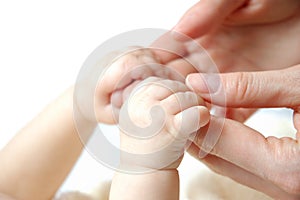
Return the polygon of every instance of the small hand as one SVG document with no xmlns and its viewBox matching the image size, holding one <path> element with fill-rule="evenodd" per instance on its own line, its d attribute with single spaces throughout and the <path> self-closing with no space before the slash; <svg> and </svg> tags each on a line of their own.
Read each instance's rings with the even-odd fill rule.
<svg viewBox="0 0 300 200">
<path fill-rule="evenodd" d="M 127 98 L 133 88 L 141 81 L 148 77 L 153 76 L 183 80 L 183 78 L 173 72 L 169 69 L 161 65 L 157 57 L 152 52 L 150 49 L 138 47 L 129 47 L 124 50 L 112 52 L 103 58 L 93 66 L 85 69 L 82 73 L 83 74 L 76 83 L 74 99 L 78 110 L 84 118 L 93 122 L 115 124 L 118 120 L 118 113 L 123 103 Z"/>
<path fill-rule="evenodd" d="M 181 161 L 186 145 L 193 134 L 201 127 L 207 124 L 209 120 L 209 111 L 203 106 L 204 102 L 199 96 L 192 92 L 181 82 L 152 77 L 147 79 L 136 86 L 121 109 L 119 119 L 119 125 L 121 133 L 121 148 L 123 152 L 121 156 L 122 165 L 138 170 L 139 168 L 151 170 L 168 169 L 176 169 Z"/>
</svg>

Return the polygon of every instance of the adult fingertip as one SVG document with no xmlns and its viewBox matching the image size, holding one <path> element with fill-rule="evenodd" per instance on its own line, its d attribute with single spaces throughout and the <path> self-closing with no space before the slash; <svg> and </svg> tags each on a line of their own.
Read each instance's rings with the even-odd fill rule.
<svg viewBox="0 0 300 200">
<path fill-rule="evenodd" d="M 209 90 L 206 84 L 205 85 L 205 81 L 202 79 L 201 74 L 197 73 L 193 74 L 189 74 L 186 78 L 186 80 L 185 82 L 188 88 L 198 93 L 209 93 Z"/>
</svg>

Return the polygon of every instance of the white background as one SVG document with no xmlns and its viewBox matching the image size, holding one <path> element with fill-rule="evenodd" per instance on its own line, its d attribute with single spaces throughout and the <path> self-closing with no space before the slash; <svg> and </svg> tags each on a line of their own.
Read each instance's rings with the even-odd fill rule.
<svg viewBox="0 0 300 200">
<path fill-rule="evenodd" d="M 14 135 L 20 129 L 49 103 L 68 87 L 73 84 L 84 60 L 96 47 L 106 40 L 120 33 L 140 28 L 158 28 L 169 29 L 173 27 L 180 17 L 196 0 L 191 1 L 179 0 L 175 1 L 169 0 L 154 0 L 150 1 L 136 0 L 95 0 L 91 1 L 57 0 L 48 1 L 32 0 L 13 0 L 9 1 L 0 1 L 0 131 L 0 149 L 4 146 Z M 87 190 L 100 179 L 102 175 L 110 176 L 112 172 L 98 164 L 85 152 L 63 189 L 76 189 Z"/>
<path fill-rule="evenodd" d="M 20 1 L 12 0 L 10 1 L 0 1 L 0 92 L 1 97 L 0 104 L 0 146 L 4 145 L 20 128 L 40 111 L 44 106 L 61 93 L 64 89 L 73 84 L 81 66 L 88 55 L 101 43 L 115 35 L 138 28 L 160 28 L 169 29 L 173 27 L 184 11 L 197 1 L 172 0 L 163 0 L 143 1 L 139 0 L 79 1 L 56 0 L 52 1 Z"/>
<path fill-rule="evenodd" d="M 58 0 L 47 1 L 33 0 L 11 0 L 9 1 L 0 1 L 0 131 L 0 149 L 4 146 L 13 136 L 21 128 L 50 102 L 69 86 L 73 84 L 82 64 L 88 55 L 100 44 L 111 37 L 126 31 L 141 28 L 159 28 L 168 29 L 172 28 L 183 13 L 198 0 L 154 0 L 150 1 L 142 0 L 109 0 L 105 1 L 97 0 L 92 1 Z M 70 177 L 63 187 L 64 190 L 73 189 L 87 190 L 103 177 L 111 177 L 111 171 L 97 163 L 85 152 Z M 266 126 L 266 121 L 257 120 L 262 123 Z"/>
</svg>

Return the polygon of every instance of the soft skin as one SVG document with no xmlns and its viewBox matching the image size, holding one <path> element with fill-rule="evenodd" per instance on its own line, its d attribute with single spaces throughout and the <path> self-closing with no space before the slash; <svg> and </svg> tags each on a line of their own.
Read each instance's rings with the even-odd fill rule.
<svg viewBox="0 0 300 200">
<path fill-rule="evenodd" d="M 195 5 L 192 9 L 188 10 L 178 24 L 184 28 L 180 29 L 174 28 L 173 31 L 178 31 L 191 37 L 195 41 L 190 42 L 191 38 L 183 37 L 187 41 L 178 40 L 177 33 L 168 32 L 151 45 L 158 49 L 166 49 L 180 54 L 179 55 L 161 50 L 154 51 L 163 64 L 167 65 L 178 71 L 185 76 L 190 73 L 201 72 L 217 72 L 207 64 L 207 59 L 212 59 L 218 68 L 218 72 L 253 71 L 259 71 L 286 68 L 300 63 L 300 58 L 298 53 L 300 50 L 300 14 L 299 1 L 281 1 L 281 3 L 272 3 L 269 1 L 249 1 L 249 7 L 240 8 L 241 10 L 252 10 L 255 8 L 268 9 L 268 13 L 273 13 L 273 10 L 281 10 L 283 4 L 287 4 L 285 7 L 289 8 L 284 16 L 277 12 L 278 15 L 274 21 L 268 22 L 247 23 L 242 26 L 238 24 L 228 24 L 227 17 L 220 17 L 220 15 L 231 16 L 232 10 L 228 8 L 241 1 L 216 0 L 204 0 Z M 253 113 L 255 109 L 228 109 L 227 117 L 233 119 L 240 121 L 244 121 Z M 185 61 L 182 57 L 187 58 L 198 64 L 200 68 L 196 70 L 191 64 Z M 196 42 L 204 48 L 208 55 L 204 54 L 202 48 L 193 48 L 194 42 Z M 189 23 L 184 22 L 188 15 L 195 15 Z M 207 25 L 213 27 L 209 28 L 202 28 Z M 254 12 L 250 15 L 254 16 L 258 13 Z M 221 9 L 217 9 L 215 4 L 217 4 Z M 206 12 L 210 12 L 210 15 L 205 15 Z M 256 7 L 257 4 L 261 5 Z"/>
<path fill-rule="evenodd" d="M 297 0 L 287 0 L 283 1 L 279 0 L 201 0 L 189 9 L 183 16 L 173 30 L 187 35 L 193 38 L 196 38 L 202 36 L 215 29 L 218 29 L 219 26 L 223 24 L 236 26 L 255 25 L 261 24 L 262 25 L 280 22 L 289 18 L 296 14 L 300 6 L 300 2 Z"/>
<path fill-rule="evenodd" d="M 96 94 L 92 91 L 96 101 L 96 107 L 95 112 L 97 116 L 97 120 L 90 120 L 89 116 L 82 115 L 80 112 L 84 111 L 85 102 L 78 98 L 78 92 L 74 92 L 74 87 L 71 87 L 59 97 L 48 105 L 45 109 L 21 130 L 16 135 L 0 152 L 0 192 L 16 199 L 25 200 L 31 200 L 52 199 L 58 189 L 65 179 L 77 160 L 83 148 L 93 131 L 97 123 L 114 123 L 112 113 L 112 107 L 120 108 L 134 86 L 140 81 L 149 76 L 155 75 L 167 78 L 177 77 L 167 69 L 160 66 L 151 51 L 145 49 L 135 51 L 125 55 L 119 59 L 113 61 L 120 52 L 115 52 L 102 59 L 102 62 L 98 63 L 100 68 L 104 69 L 108 63 L 113 63 L 110 69 L 112 73 L 103 75 L 101 78 L 103 85 L 97 87 Z M 122 75 L 131 70 L 137 68 L 142 65 L 139 71 L 134 71 L 124 78 Z M 121 97 L 118 102 L 111 100 L 113 95 Z M 79 138 L 77 127 L 80 123 L 80 136 Z M 76 113 L 76 124 L 74 119 L 74 111 Z M 124 84 L 118 89 L 119 83 Z M 134 46 L 128 49 L 136 49 Z M 153 63 L 157 65 L 149 65 Z"/>
<path fill-rule="evenodd" d="M 83 146 L 77 133 L 73 119 L 73 87 L 65 92 L 58 98 L 50 104 L 36 117 L 21 130 L 16 135 L 0 152 L 0 168 L 1 172 L 0 179 L 0 192 L 21 200 L 32 200 L 51 199 L 72 168 L 78 157 L 81 153 Z M 85 137 L 88 138 L 93 128 L 88 122 L 86 128 Z"/>
<path fill-rule="evenodd" d="M 258 132 L 238 122 L 230 120 L 226 120 L 221 136 L 216 145 L 207 157 L 201 160 L 218 173 L 225 175 L 243 184 L 251 187 L 263 192 L 276 199 L 299 199 L 300 195 L 300 147 L 299 143 L 300 135 L 300 87 L 299 83 L 300 71 L 300 65 L 286 69 L 260 72 L 238 72 L 225 74 L 221 74 L 221 83 L 224 87 L 228 98 L 228 103 L 226 106 L 247 108 L 287 107 L 294 110 L 293 120 L 296 131 L 296 135 L 295 139 L 287 137 L 282 138 L 270 137 L 266 138 Z M 193 74 L 188 76 L 187 81 L 191 88 L 206 100 L 210 102 L 210 96 L 219 94 L 208 94 L 199 74 Z M 201 132 L 190 150 L 191 154 L 197 157 L 203 140 Z M 214 118 L 210 121 L 221 122 L 219 118 Z M 224 106 L 224 104 L 218 104 Z"/>
<path fill-rule="evenodd" d="M 106 68 L 103 72 L 99 79 L 95 92 L 95 110 L 99 111 L 100 114 L 96 113 L 97 120 L 107 123 L 118 123 L 118 114 L 121 106 L 130 93 L 131 90 L 141 81 L 150 76 L 155 76 L 180 80 L 184 80 L 183 78 L 170 70 L 161 66 L 159 58 L 150 49 L 139 47 L 129 47 L 125 49 L 126 50 L 113 52 L 101 61 Z"/>
<path fill-rule="evenodd" d="M 156 78 L 149 78 L 137 85 L 137 86 L 121 109 L 120 116 L 121 149 L 131 154 L 130 156 L 121 152 L 121 168 L 122 172 L 117 172 L 113 178 L 110 199 L 138 199 L 142 197 L 146 200 L 153 200 L 157 199 L 168 200 L 172 200 L 179 199 L 179 179 L 177 169 L 181 161 L 186 146 L 193 137 L 195 132 L 207 124 L 210 118 L 209 112 L 207 108 L 199 105 L 204 105 L 203 100 L 199 96 L 192 92 L 181 82 Z M 144 137 L 144 134 L 148 132 L 149 124 L 154 123 L 154 119 L 152 117 L 158 118 L 160 122 L 164 122 L 157 130 L 151 137 Z M 128 117 L 134 122 L 135 126 L 144 128 L 143 132 L 135 132 L 136 128 L 128 127 L 128 123 L 122 125 L 122 121 L 126 122 Z M 157 112 L 150 117 L 150 109 L 157 105 L 164 111 L 164 115 L 161 115 Z M 164 116 L 164 120 L 159 118 Z M 124 114 L 126 111 L 129 115 Z"/>
<path fill-rule="evenodd" d="M 187 35 L 193 38 L 206 49 L 219 68 L 221 81 L 219 85 L 223 85 L 227 98 L 226 104 L 218 101 L 219 106 L 228 107 L 227 117 L 235 120 L 226 119 L 222 132 L 217 144 L 213 147 L 209 146 L 203 149 L 207 151 L 212 150 L 205 158 L 199 158 L 199 153 L 203 140 L 203 133 L 198 136 L 189 151 L 193 155 L 218 173 L 225 175 L 245 185 L 249 186 L 265 193 L 276 199 L 299 199 L 300 190 L 299 163 L 299 88 L 298 84 L 299 74 L 300 26 L 299 1 L 270 1 L 266 0 L 256 1 L 252 0 L 247 1 L 213 0 L 202 0 L 190 9 L 186 13 L 173 30 Z M 266 138 L 259 133 L 241 123 L 257 108 L 262 108 L 274 107 L 287 107 L 294 110 L 294 125 L 297 131 L 296 138 L 276 138 L 272 137 Z M 180 49 L 181 55 L 193 58 L 200 63 L 205 62 L 198 52 L 190 49 L 190 43 L 187 38 L 177 33 L 169 32 L 156 41 L 153 45 L 161 48 L 166 47 L 170 49 Z M 187 76 L 186 83 L 208 102 L 212 101 L 210 96 L 217 97 L 219 94 L 207 93 L 207 84 L 210 79 L 202 73 L 211 71 L 203 64 L 201 77 L 198 73 Z M 178 56 L 158 50 L 157 55 L 163 57 L 162 62 L 171 65 L 186 75 L 190 74 L 193 70 L 188 63 Z M 211 123 L 224 123 L 221 119 L 213 117 Z"/>
</svg>

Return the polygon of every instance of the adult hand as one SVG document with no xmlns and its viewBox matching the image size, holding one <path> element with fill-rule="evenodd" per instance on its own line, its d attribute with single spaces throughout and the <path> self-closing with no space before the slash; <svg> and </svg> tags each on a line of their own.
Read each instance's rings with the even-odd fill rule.
<svg viewBox="0 0 300 200">
<path fill-rule="evenodd" d="M 267 23 L 259 24 L 259 22 L 243 26 L 238 26 L 228 25 L 225 19 L 217 15 L 231 14 L 233 6 L 241 1 L 212 1 L 203 0 L 188 11 L 183 20 L 190 14 L 194 13 L 199 13 L 199 27 L 203 26 L 204 21 L 207 20 L 207 24 L 214 26 L 214 30 L 208 31 L 209 29 L 203 28 L 207 32 L 199 34 L 195 28 L 194 30 L 196 35 L 192 35 L 186 31 L 182 32 L 192 36 L 204 35 L 193 40 L 194 42 L 187 41 L 183 42 L 176 41 L 173 37 L 171 31 L 165 34 L 152 44 L 152 48 L 165 49 L 169 51 L 177 52 L 178 55 L 157 49 L 155 52 L 160 58 L 163 64 L 167 65 L 185 75 L 194 72 L 216 72 L 215 68 L 210 65 L 208 60 L 212 59 L 218 68 L 218 72 L 251 71 L 256 71 L 278 69 L 284 68 L 298 64 L 300 60 L 298 53 L 300 49 L 300 17 L 299 6 L 297 6 L 298 1 L 285 1 L 280 3 L 276 3 L 265 0 L 258 2 L 250 0 L 248 5 L 240 9 L 240 12 L 248 12 L 252 11 L 253 18 L 259 12 L 266 10 L 265 16 L 271 16 L 274 10 L 281 9 L 280 5 L 284 2 L 284 13 L 276 14 L 277 18 L 268 18 L 273 19 L 272 23 Z M 228 109 L 227 117 L 236 120 L 243 121 L 255 111 L 253 109 Z M 196 70 L 192 65 L 183 58 L 186 58 L 201 67 Z M 192 30 L 188 28 L 197 22 L 186 23 L 187 29 Z M 195 43 L 200 45 L 204 48 L 192 48 Z M 217 22 L 212 22 L 212 20 L 217 20 Z M 210 11 L 211 15 L 206 14 Z M 282 17 L 280 21 L 278 17 Z"/>
<path fill-rule="evenodd" d="M 278 0 L 201 0 L 186 12 L 174 29 L 176 31 L 187 35 L 193 38 L 199 37 L 218 27 L 223 24 L 237 25 L 262 24 L 272 23 L 281 21 L 286 19 L 294 15 L 299 9 L 300 1 L 296 0 L 284 0 L 286 1 Z"/>
<path fill-rule="evenodd" d="M 276 199 L 300 199 L 300 97 L 300 64 L 293 67 L 281 70 L 258 72 L 240 72 L 224 74 L 220 74 L 221 82 L 226 91 L 227 101 L 225 106 L 221 100 L 220 106 L 251 108 L 286 107 L 294 110 L 294 117 L 293 115 L 294 126 L 297 131 L 295 139 L 287 137 L 282 138 L 270 137 L 266 138 L 258 132 L 238 122 L 226 119 L 220 136 L 215 146 L 210 146 L 209 142 L 203 144 L 206 129 L 201 130 L 189 151 L 193 155 L 205 163 L 216 172 L 229 177 L 243 184 L 263 192 Z M 211 94 L 207 94 L 207 88 L 202 78 L 205 77 L 198 74 L 192 74 L 187 77 L 187 84 L 205 100 L 210 101 L 211 96 L 218 97 L 218 88 L 215 86 L 215 92 Z M 215 117 L 210 122 L 221 126 L 224 121 Z M 200 149 L 210 154 L 203 158 L 198 157 Z M 205 79 L 209 82 L 214 80 L 213 79 Z"/>
<path fill-rule="evenodd" d="M 207 72 L 211 71 L 210 66 L 206 66 L 208 56 L 203 56 L 204 49 L 215 63 L 220 72 L 247 71 L 255 71 L 279 69 L 298 64 L 300 62 L 300 58 L 298 53 L 300 49 L 300 12 L 297 12 L 296 14 L 284 20 L 272 23 L 247 25 L 243 26 L 230 26 L 225 24 L 221 24 L 213 31 L 209 32 L 201 37 L 195 38 L 193 43 L 189 40 L 182 42 L 175 40 L 170 31 L 156 40 L 151 46 L 160 49 L 167 49 L 168 51 L 179 52 L 178 55 L 161 50 L 154 51 L 160 58 L 161 62 L 181 71 L 185 75 L 191 72 L 192 65 L 181 58 L 187 58 L 200 65 L 200 71 Z M 195 42 L 204 48 L 194 48 Z"/>
</svg>

